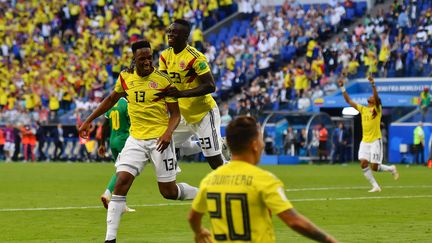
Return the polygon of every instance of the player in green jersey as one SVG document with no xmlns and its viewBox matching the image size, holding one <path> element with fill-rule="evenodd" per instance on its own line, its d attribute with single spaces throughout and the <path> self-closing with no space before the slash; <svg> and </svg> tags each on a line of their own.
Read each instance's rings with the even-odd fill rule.
<svg viewBox="0 0 432 243">
<path fill-rule="evenodd" d="M 128 101 L 124 98 L 120 98 L 118 102 L 109 110 L 105 114 L 106 119 L 103 128 L 101 145 L 98 150 L 99 157 L 105 157 L 106 149 L 104 145 L 106 136 L 108 134 L 107 130 L 110 129 L 110 138 L 109 142 L 112 155 L 115 161 L 122 150 L 129 135 L 130 122 L 128 112 Z M 108 208 L 108 204 L 110 200 L 115 184 L 117 177 L 115 172 L 111 178 L 107 187 L 105 191 L 101 196 L 101 200 L 105 208 Z M 131 212 L 136 210 L 126 207 L 126 211 Z"/>
</svg>

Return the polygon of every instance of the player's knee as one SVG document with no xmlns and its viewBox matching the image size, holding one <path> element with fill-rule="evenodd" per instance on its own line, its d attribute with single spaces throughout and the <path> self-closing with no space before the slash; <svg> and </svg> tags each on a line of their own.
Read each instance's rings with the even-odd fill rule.
<svg viewBox="0 0 432 243">
<path fill-rule="evenodd" d="M 362 169 L 367 168 L 369 164 L 367 160 L 361 160 L 360 163 L 360 165 Z"/>
<path fill-rule="evenodd" d="M 371 163 L 371 169 L 374 171 L 378 171 L 378 166 L 379 168 L 378 164 L 373 163 L 372 165 Z"/>
<path fill-rule="evenodd" d="M 206 158 L 206 159 L 208 162 L 211 168 L 214 169 L 218 168 L 219 166 L 223 165 L 223 160 L 221 156 L 222 155 L 215 155 L 217 156 L 207 157 Z"/>
<path fill-rule="evenodd" d="M 162 196 L 166 199 L 172 200 L 176 200 L 178 196 L 178 191 L 177 187 L 168 187 L 164 188 L 161 188 L 159 189 Z"/>
<path fill-rule="evenodd" d="M 119 173 L 117 176 L 117 178 L 114 189 L 114 194 L 119 195 L 126 195 L 132 183 L 134 178 L 133 176 L 129 174 Z"/>
</svg>

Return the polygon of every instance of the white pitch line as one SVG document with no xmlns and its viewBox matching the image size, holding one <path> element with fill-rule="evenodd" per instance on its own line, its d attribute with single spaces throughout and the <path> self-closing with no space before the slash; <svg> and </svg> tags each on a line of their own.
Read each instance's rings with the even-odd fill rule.
<svg viewBox="0 0 432 243">
<path fill-rule="evenodd" d="M 74 207 L 70 206 L 71 207 L 62 207 L 42 208 L 10 208 L 0 209 L 0 212 L 7 212 L 26 211 L 47 211 L 64 210 L 85 209 L 93 209 L 104 208 L 101 206 L 78 206 Z M 169 203 L 151 204 L 133 205 L 129 205 L 127 206 L 134 207 L 156 207 L 171 206 L 175 206 L 190 205 L 191 203 L 189 202 L 187 203 Z"/>
<path fill-rule="evenodd" d="M 370 187 L 364 186 L 353 186 L 351 187 L 331 187 L 311 188 L 298 188 L 286 189 L 287 192 L 308 191 L 318 191 L 337 190 L 346 190 L 365 189 L 370 189 Z M 407 188 L 432 188 L 432 185 L 415 185 L 411 186 L 385 186 L 382 188 L 388 189 L 392 189 L 397 188 L 402 189 Z"/>
<path fill-rule="evenodd" d="M 361 197 L 354 197 L 334 198 L 315 198 L 295 199 L 290 199 L 291 202 L 296 202 L 315 201 L 342 201 L 357 200 L 361 200 L 380 199 L 403 199 L 422 198 L 432 198 L 432 195 L 413 195 L 411 196 L 381 196 Z"/>
<path fill-rule="evenodd" d="M 381 196 L 359 197 L 353 197 L 331 198 L 312 198 L 294 199 L 290 199 L 291 202 L 298 202 L 321 201 L 338 201 L 359 200 L 382 199 L 401 199 L 424 198 L 432 198 L 432 195 L 413 195 L 409 196 Z M 0 212 L 8 212 L 29 211 L 50 211 L 63 210 L 86 209 L 95 209 L 104 208 L 101 206 L 82 206 L 78 207 L 64 207 L 42 208 L 18 208 L 0 209 Z M 131 205 L 127 206 L 134 207 L 151 207 L 174 206 L 178 206 L 191 205 L 191 201 L 186 203 L 167 203 L 153 204 Z"/>
</svg>

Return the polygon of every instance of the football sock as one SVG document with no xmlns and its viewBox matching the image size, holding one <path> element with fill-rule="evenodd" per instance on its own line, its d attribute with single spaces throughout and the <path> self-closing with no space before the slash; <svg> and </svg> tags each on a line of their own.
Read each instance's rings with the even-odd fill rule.
<svg viewBox="0 0 432 243">
<path fill-rule="evenodd" d="M 367 167 L 363 169 L 363 173 L 366 178 L 370 183 L 373 187 L 379 187 L 379 186 L 374 177 L 370 168 L 368 167 Z"/>
<path fill-rule="evenodd" d="M 126 196 L 112 195 L 111 201 L 110 202 L 108 206 L 107 215 L 107 229 L 106 236 L 105 240 L 111 240 L 116 239 L 116 237 L 121 217 L 125 209 L 126 205 Z"/>
<path fill-rule="evenodd" d="M 198 191 L 198 188 L 188 185 L 190 184 L 184 183 L 179 183 L 177 184 L 178 192 L 177 200 L 190 200 L 194 199 Z"/>
<path fill-rule="evenodd" d="M 197 141 L 187 140 L 189 141 L 186 141 L 180 145 L 180 149 L 182 157 L 183 156 L 187 156 L 196 154 L 202 151 L 200 146 Z"/>
<path fill-rule="evenodd" d="M 392 172 L 393 171 L 393 167 L 392 166 L 384 165 L 378 165 L 378 171 L 380 172 L 384 171 L 384 172 L 388 171 Z"/>
<path fill-rule="evenodd" d="M 111 195 L 112 193 L 113 192 L 117 177 L 116 173 L 114 173 L 109 182 L 108 186 L 107 187 L 107 191 L 108 189 Z"/>
</svg>

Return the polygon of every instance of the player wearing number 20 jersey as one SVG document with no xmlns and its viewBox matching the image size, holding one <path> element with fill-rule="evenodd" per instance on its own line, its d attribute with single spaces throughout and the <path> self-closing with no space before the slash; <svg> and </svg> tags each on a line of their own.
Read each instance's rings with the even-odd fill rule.
<svg viewBox="0 0 432 243">
<path fill-rule="evenodd" d="M 193 203 L 192 208 L 196 211 L 202 213 L 209 212 L 213 231 L 213 237 L 216 242 L 229 242 L 237 240 L 251 242 L 275 242 L 271 216 L 269 210 L 276 215 L 293 207 L 285 196 L 282 182 L 270 173 L 263 170 L 258 167 L 242 161 L 232 161 L 210 174 L 201 182 L 200 189 Z"/>
<path fill-rule="evenodd" d="M 297 213 L 285 195 L 283 183 L 272 174 L 256 166 L 260 160 L 264 145 L 261 128 L 253 117 L 240 116 L 229 123 L 226 130 L 228 145 L 232 153 L 233 159 L 230 163 L 220 167 L 205 177 L 202 181 L 197 195 L 192 204 L 192 208 L 189 214 L 189 222 L 194 234 L 195 242 L 208 242 L 212 241 L 219 242 L 241 242 L 270 243 L 275 242 L 271 214 L 276 215 L 289 226 L 298 232 L 312 239 L 322 242 L 336 242 L 333 238 L 315 226 L 303 216 Z M 209 213 L 212 229 L 212 233 L 202 226 L 202 217 L 207 212 Z"/>
</svg>

